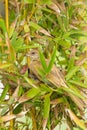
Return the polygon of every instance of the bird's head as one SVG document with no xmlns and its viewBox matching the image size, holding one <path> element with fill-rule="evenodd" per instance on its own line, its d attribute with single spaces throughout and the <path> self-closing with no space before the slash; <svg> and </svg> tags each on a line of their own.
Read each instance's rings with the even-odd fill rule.
<svg viewBox="0 0 87 130">
<path fill-rule="evenodd" d="M 39 51 L 36 49 L 32 49 L 25 55 L 28 56 L 29 56 L 31 60 L 32 61 L 40 59 L 39 58 Z"/>
</svg>

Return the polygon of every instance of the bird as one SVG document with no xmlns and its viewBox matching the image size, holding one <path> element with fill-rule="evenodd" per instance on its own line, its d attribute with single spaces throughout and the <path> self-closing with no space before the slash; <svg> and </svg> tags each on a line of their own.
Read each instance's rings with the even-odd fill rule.
<svg viewBox="0 0 87 130">
<path fill-rule="evenodd" d="M 46 80 L 47 81 L 53 85 L 57 87 L 59 87 L 63 86 L 67 87 L 66 83 L 64 82 L 66 82 L 64 78 L 64 76 L 60 69 L 57 67 L 56 66 L 55 64 L 54 64 L 50 72 L 45 76 Z M 41 77 L 40 73 L 39 75 L 39 70 L 42 70 L 43 69 L 42 66 L 39 55 L 39 51 L 35 49 L 31 50 L 27 53 L 27 56 L 31 57 L 30 58 L 30 62 L 31 60 L 29 68 L 33 75 L 34 74 L 39 80 L 43 80 Z M 49 64 L 49 60 L 47 59 L 46 58 L 46 63 Z"/>
<path fill-rule="evenodd" d="M 31 73 L 30 75 L 34 74 L 33 75 L 35 76 L 30 76 L 34 78 L 34 77 L 43 82 L 46 84 L 46 82 L 48 86 L 49 84 L 52 88 L 54 85 L 54 89 L 57 88 L 57 89 L 59 88 L 63 90 L 64 90 L 68 89 L 67 90 L 70 88 L 66 81 L 65 76 L 60 69 L 61 68 L 58 68 L 54 63 L 51 70 L 48 74 L 47 73 L 43 79 L 38 71 L 43 69 L 40 59 L 39 52 L 37 49 L 32 49 L 25 55 L 29 57 L 30 57 L 30 62 L 29 69 Z M 62 91 L 65 93 L 62 95 L 65 95 L 71 98 L 72 101 L 76 104 L 77 104 L 78 108 L 81 110 L 82 110 L 87 106 L 87 102 L 86 104 L 85 100 L 80 99 L 79 97 L 75 95 L 70 92 L 66 91 Z M 47 66 L 49 63 L 49 59 L 46 59 Z M 63 89 L 64 87 L 65 89 Z M 72 89 L 71 91 L 73 91 Z"/>
</svg>

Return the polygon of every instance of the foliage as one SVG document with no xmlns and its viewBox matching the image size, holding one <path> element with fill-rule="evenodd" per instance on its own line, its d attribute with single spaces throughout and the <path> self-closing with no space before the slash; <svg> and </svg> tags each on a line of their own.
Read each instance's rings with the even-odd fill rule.
<svg viewBox="0 0 87 130">
<path fill-rule="evenodd" d="M 54 129 L 57 125 L 61 125 L 62 121 L 65 120 L 67 127 L 72 130 L 76 128 L 85 130 L 87 125 L 86 121 L 87 119 L 85 116 L 85 111 L 87 107 L 87 42 L 86 44 L 87 36 L 87 5 L 85 0 L 23 0 L 15 0 L 13 1 L 9 0 L 9 22 L 7 17 L 6 21 L 3 16 L 2 11 L 0 11 L 2 18 L 0 18 L 0 79 L 4 86 L 3 91 L 0 97 L 0 117 L 1 129 L 20 130 L 24 129 L 43 130 L 47 129 L 49 130 Z M 28 52 L 32 50 L 36 50 L 39 52 L 40 62 L 42 69 L 36 68 L 38 75 L 33 75 L 30 67 L 31 61 L 31 57 L 27 56 Z M 64 79 L 60 79 L 56 80 L 57 78 L 53 79 L 49 76 L 53 70 L 56 76 L 57 69 L 54 69 L 54 63 L 60 70 L 58 75 L 63 75 Z M 58 86 L 58 84 L 63 81 L 64 84 Z M 20 121 L 20 117 L 25 120 Z M 6 98 L 7 94 L 9 96 L 7 100 Z M 49 63 L 45 62 L 49 59 Z M 6 4 L 6 0 L 4 3 Z M 10 122 L 10 124 L 7 123 Z"/>
</svg>

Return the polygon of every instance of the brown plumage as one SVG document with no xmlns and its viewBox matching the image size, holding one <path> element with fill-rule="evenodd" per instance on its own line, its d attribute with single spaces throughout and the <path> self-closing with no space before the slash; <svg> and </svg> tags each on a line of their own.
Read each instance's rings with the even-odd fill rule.
<svg viewBox="0 0 87 130">
<path fill-rule="evenodd" d="M 46 76 L 47 81 L 48 81 L 54 85 L 54 86 L 59 87 L 63 86 L 67 87 L 67 85 L 66 85 L 64 77 L 62 73 L 59 69 L 60 68 L 57 68 L 55 64 L 54 64 L 51 70 Z M 38 51 L 37 50 L 33 50 L 31 51 L 26 55 L 30 56 L 31 61 L 30 65 L 30 69 L 33 74 L 40 80 L 41 80 L 41 76 L 40 76 L 38 71 L 42 69 L 43 69 L 40 61 Z M 49 64 L 49 60 L 46 60 L 47 64 Z"/>
<path fill-rule="evenodd" d="M 42 69 L 42 65 L 39 58 L 39 54 L 37 50 L 32 50 L 26 55 L 29 56 L 31 60 L 30 67 L 29 68 L 32 73 L 33 74 L 41 81 L 45 82 L 46 81 L 47 81 L 47 83 L 52 85 L 58 88 L 63 87 L 61 88 L 65 87 L 63 88 L 69 88 L 69 86 L 67 84 L 65 78 L 64 80 L 64 75 L 63 74 L 58 67 L 57 68 L 55 64 L 54 64 L 50 72 L 45 76 L 46 80 L 45 81 L 43 80 L 39 73 L 39 70 Z M 86 101 L 84 101 L 78 97 L 68 92 L 66 92 L 64 93 L 68 96 L 76 103 L 80 110 L 84 110 L 82 109 L 87 106 L 87 104 L 84 102 Z M 49 64 L 49 60 L 46 60 L 46 63 Z"/>
</svg>

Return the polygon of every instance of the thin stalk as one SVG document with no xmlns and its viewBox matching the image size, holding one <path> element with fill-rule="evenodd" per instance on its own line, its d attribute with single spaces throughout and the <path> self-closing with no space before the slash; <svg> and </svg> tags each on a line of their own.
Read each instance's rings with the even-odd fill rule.
<svg viewBox="0 0 87 130">
<path fill-rule="evenodd" d="M 30 20 L 33 16 L 35 13 L 37 9 L 37 5 L 36 8 L 34 4 L 33 5 L 30 16 L 28 16 L 28 21 L 30 21 Z M 37 4 L 39 7 L 40 1 L 40 0 L 37 0 Z"/>
<path fill-rule="evenodd" d="M 10 121 L 10 126 L 9 130 L 13 130 L 14 126 L 14 119 L 13 119 L 11 120 Z M 14 114 L 13 113 L 13 106 L 11 104 L 10 109 L 10 115 Z M 11 89 L 9 92 L 10 97 L 12 94 Z"/>
<path fill-rule="evenodd" d="M 28 69 L 30 66 L 30 57 L 27 57 L 27 59 Z M 29 45 L 29 40 L 27 36 L 26 39 L 26 45 Z M 27 54 L 29 50 L 27 48 L 26 50 Z"/>
<path fill-rule="evenodd" d="M 33 106 L 30 110 L 30 112 L 32 120 L 33 130 L 37 130 L 37 125 L 35 115 L 35 108 Z"/>
<path fill-rule="evenodd" d="M 6 24 L 7 32 L 9 32 L 9 17 L 8 4 L 8 0 L 5 0 L 5 8 L 6 20 Z M 14 122 L 13 118 L 10 122 L 10 129 L 8 130 L 13 130 Z M 13 113 L 12 109 L 14 108 L 12 106 L 10 107 L 11 111 L 10 109 L 10 115 L 14 114 Z M 9 91 L 9 95 L 12 95 L 11 91 Z M 9 48 L 8 48 L 10 52 L 10 45 L 8 45 Z M 8 42 L 8 44 L 9 44 L 9 43 Z"/>
<path fill-rule="evenodd" d="M 6 20 L 6 24 L 7 32 L 9 29 L 9 19 L 8 14 L 9 16 L 8 7 L 8 0 L 5 0 L 5 8 Z"/>
</svg>

